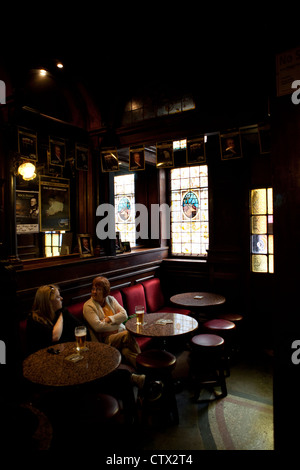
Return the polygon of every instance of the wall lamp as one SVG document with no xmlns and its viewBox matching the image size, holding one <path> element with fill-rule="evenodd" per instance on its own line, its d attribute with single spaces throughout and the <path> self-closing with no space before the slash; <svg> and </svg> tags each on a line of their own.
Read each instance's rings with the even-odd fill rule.
<svg viewBox="0 0 300 470">
<path fill-rule="evenodd" d="M 26 163 L 22 163 L 18 168 L 18 173 L 22 176 L 24 180 L 28 181 L 34 179 L 36 176 L 36 172 L 35 174 L 36 169 L 35 165 L 29 162 L 24 162 Z"/>
</svg>

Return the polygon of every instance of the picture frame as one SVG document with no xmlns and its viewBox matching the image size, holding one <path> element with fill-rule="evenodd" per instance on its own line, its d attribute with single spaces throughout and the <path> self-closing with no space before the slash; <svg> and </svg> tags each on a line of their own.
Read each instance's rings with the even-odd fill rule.
<svg viewBox="0 0 300 470">
<path fill-rule="evenodd" d="M 238 159 L 243 157 L 242 152 L 241 137 L 239 131 L 235 131 L 233 132 L 226 132 L 220 135 L 220 140 L 221 160 L 227 160 Z"/>
<path fill-rule="evenodd" d="M 100 151 L 101 164 L 102 172 L 109 172 L 118 171 L 119 169 L 119 165 L 117 149 L 116 148 L 112 148 L 110 149 L 104 149 Z"/>
<path fill-rule="evenodd" d="M 16 230 L 17 234 L 30 233 L 39 233 L 39 191 L 30 191 L 16 190 Z"/>
<path fill-rule="evenodd" d="M 18 152 L 21 156 L 33 161 L 37 161 L 38 159 L 37 142 L 37 133 L 28 129 L 22 128 L 18 128 Z"/>
<path fill-rule="evenodd" d="M 39 179 L 40 217 L 40 232 L 53 231 L 70 231 L 70 180 L 65 178 L 60 178 L 43 175 L 40 175 Z"/>
<path fill-rule="evenodd" d="M 92 241 L 92 237 L 88 234 L 78 234 L 78 243 L 80 255 L 82 257 L 90 257 L 94 255 L 93 245 Z"/>
<path fill-rule="evenodd" d="M 144 146 L 140 146 L 138 147 L 130 147 L 129 150 L 129 169 L 130 171 L 134 171 L 145 170 L 145 153 Z"/>
<path fill-rule="evenodd" d="M 206 162 L 206 157 L 205 140 L 204 135 L 193 139 L 187 139 L 187 144 L 186 161 L 188 165 L 195 164 L 201 164 Z"/>
<path fill-rule="evenodd" d="M 117 231 L 116 234 L 116 254 L 119 254 L 124 252 L 123 244 L 122 244 L 120 232 Z"/>
<path fill-rule="evenodd" d="M 49 138 L 50 161 L 50 164 L 53 165 L 63 167 L 65 166 L 66 152 L 66 145 L 64 140 Z"/>
<path fill-rule="evenodd" d="M 122 244 L 124 251 L 125 252 L 131 252 L 130 242 L 128 241 L 123 241 Z"/>
<path fill-rule="evenodd" d="M 76 169 L 79 170 L 84 171 L 88 171 L 88 147 L 83 145 L 77 144 L 75 146 L 75 161 Z"/>
<path fill-rule="evenodd" d="M 168 141 L 164 142 L 160 142 L 156 144 L 156 167 L 159 168 L 170 168 L 174 167 L 174 156 L 173 145 L 173 141 Z"/>
</svg>

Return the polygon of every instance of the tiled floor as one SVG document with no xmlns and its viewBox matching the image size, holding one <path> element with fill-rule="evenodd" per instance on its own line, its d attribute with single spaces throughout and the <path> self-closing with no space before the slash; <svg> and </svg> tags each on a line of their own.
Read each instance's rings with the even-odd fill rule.
<svg viewBox="0 0 300 470">
<path fill-rule="evenodd" d="M 232 365 L 230 377 L 226 378 L 228 393 L 226 398 L 195 403 L 192 399 L 193 395 L 189 382 L 184 382 L 185 386 L 176 396 L 179 410 L 179 425 L 170 425 L 163 423 L 160 417 L 144 430 L 141 439 L 141 449 L 146 450 L 160 449 L 179 450 L 273 450 L 274 446 L 273 439 L 273 356 L 267 351 L 261 351 L 255 354 L 242 354 L 236 362 Z M 177 365 L 174 376 L 182 379 L 186 378 L 186 367 L 188 352 L 185 351 L 177 356 Z M 203 390 L 199 399 L 209 399 L 213 397 L 209 391 Z"/>
</svg>

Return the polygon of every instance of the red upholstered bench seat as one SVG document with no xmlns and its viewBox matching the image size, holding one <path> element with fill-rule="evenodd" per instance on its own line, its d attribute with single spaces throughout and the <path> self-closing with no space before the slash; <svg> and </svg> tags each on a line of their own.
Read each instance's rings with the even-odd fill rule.
<svg viewBox="0 0 300 470">
<path fill-rule="evenodd" d="M 152 278 L 141 283 L 144 288 L 147 306 L 147 313 L 164 312 L 179 313 L 181 314 L 188 315 L 192 312 L 188 309 L 186 309 L 175 306 L 169 306 L 165 299 L 164 295 L 162 291 L 160 280 L 159 278 Z"/>
<path fill-rule="evenodd" d="M 187 314 L 191 313 L 190 310 L 169 306 L 165 300 L 161 287 L 160 280 L 159 278 L 153 278 L 143 282 L 127 287 L 120 289 L 116 289 L 112 288 L 110 295 L 114 296 L 119 303 L 126 309 L 128 316 L 135 315 L 135 305 L 143 305 L 145 309 L 145 313 L 164 312 L 169 312 Z M 69 312 L 81 321 L 84 321 L 83 312 L 83 306 L 86 301 L 81 301 L 67 306 Z M 27 320 L 25 319 L 19 322 L 20 341 L 22 350 L 26 356 L 26 330 Z M 147 337 L 135 337 L 142 351 L 153 345 L 153 338 Z"/>
</svg>

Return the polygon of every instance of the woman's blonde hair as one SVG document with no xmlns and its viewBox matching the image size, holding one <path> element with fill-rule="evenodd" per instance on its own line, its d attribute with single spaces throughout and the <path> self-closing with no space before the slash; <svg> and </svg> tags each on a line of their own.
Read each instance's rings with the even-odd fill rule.
<svg viewBox="0 0 300 470">
<path fill-rule="evenodd" d="M 109 280 L 105 277 L 101 276 L 99 276 L 94 279 L 92 284 L 93 286 L 102 288 L 103 293 L 103 297 L 105 297 L 109 295 L 110 291 L 110 284 Z"/>
<path fill-rule="evenodd" d="M 47 324 L 53 326 L 55 322 L 55 313 L 53 309 L 50 301 L 54 294 L 57 289 L 59 292 L 59 287 L 55 285 L 44 285 L 39 287 L 35 295 L 35 298 L 33 304 L 32 311 L 32 315 L 33 319 L 42 323 Z"/>
</svg>

